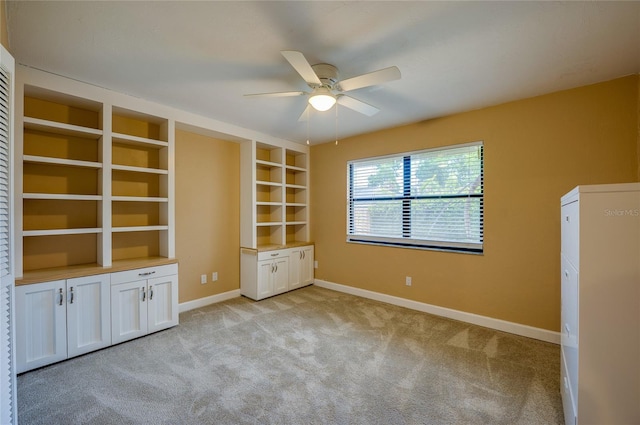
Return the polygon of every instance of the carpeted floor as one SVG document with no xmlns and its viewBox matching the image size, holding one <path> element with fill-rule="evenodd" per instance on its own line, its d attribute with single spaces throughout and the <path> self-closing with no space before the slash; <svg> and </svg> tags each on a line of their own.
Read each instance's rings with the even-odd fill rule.
<svg viewBox="0 0 640 425">
<path fill-rule="evenodd" d="M 563 424 L 559 385 L 559 350 L 558 346 L 311 286 L 259 302 L 239 298 L 181 314 L 181 326 L 18 376 L 18 416 L 20 424 L 438 424 Z"/>
</svg>

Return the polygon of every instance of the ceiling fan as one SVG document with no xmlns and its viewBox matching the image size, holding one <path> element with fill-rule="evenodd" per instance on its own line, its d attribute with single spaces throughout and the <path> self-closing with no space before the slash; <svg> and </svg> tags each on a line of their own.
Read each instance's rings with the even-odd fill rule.
<svg viewBox="0 0 640 425">
<path fill-rule="evenodd" d="M 311 91 L 297 91 L 250 94 L 244 95 L 250 97 L 274 97 L 309 96 L 309 104 L 300 116 L 299 121 L 303 121 L 307 119 L 309 108 L 312 107 L 319 111 L 325 111 L 331 109 L 336 103 L 368 116 L 374 115 L 381 110 L 376 107 L 344 94 L 349 91 L 393 81 L 401 78 L 400 70 L 395 66 L 382 69 L 343 80 L 339 80 L 338 70 L 335 66 L 323 63 L 311 66 L 302 53 L 295 51 L 280 51 L 285 58 L 307 83 Z"/>
</svg>

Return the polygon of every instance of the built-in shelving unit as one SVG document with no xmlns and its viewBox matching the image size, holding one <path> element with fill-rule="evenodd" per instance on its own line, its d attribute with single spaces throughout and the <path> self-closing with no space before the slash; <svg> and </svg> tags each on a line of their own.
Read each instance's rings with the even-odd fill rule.
<svg viewBox="0 0 640 425">
<path fill-rule="evenodd" d="M 245 141 L 241 146 L 241 293 L 250 298 L 258 300 L 272 296 L 313 283 L 314 248 L 309 238 L 309 206 L 308 202 L 309 160 L 307 147 L 293 144 Z"/>
<path fill-rule="evenodd" d="M 111 267 L 114 262 L 149 259 L 174 258 L 174 122 L 164 115 L 112 104 L 107 94 L 102 98 L 93 92 L 85 96 L 82 88 L 49 87 L 25 81 L 17 85 L 18 111 L 17 139 L 22 141 L 16 166 L 22 192 L 16 225 L 21 233 L 16 248 L 22 251 L 22 256 L 17 256 L 17 275 L 39 273 L 48 269 L 57 271 L 73 267 Z"/>
<path fill-rule="evenodd" d="M 309 241 L 308 208 L 308 152 L 306 146 L 292 147 L 247 140 L 241 145 L 242 165 L 242 194 L 241 243 L 244 248 L 259 249 Z"/>
</svg>

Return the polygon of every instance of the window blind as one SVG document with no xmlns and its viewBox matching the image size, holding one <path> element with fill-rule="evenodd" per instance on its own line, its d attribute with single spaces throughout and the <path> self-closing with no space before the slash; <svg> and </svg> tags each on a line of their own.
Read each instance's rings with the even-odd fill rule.
<svg viewBox="0 0 640 425">
<path fill-rule="evenodd" d="M 482 252 L 483 244 L 484 183 L 483 178 L 483 142 L 462 145 L 352 161 L 348 162 L 348 211 L 347 240 L 351 242 L 371 243 L 421 248 L 450 249 L 459 251 Z"/>
</svg>

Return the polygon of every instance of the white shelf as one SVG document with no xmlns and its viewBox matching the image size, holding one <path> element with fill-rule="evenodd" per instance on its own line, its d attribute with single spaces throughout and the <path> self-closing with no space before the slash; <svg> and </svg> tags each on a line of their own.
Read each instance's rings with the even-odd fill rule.
<svg viewBox="0 0 640 425">
<path fill-rule="evenodd" d="M 168 174 L 168 170 L 149 168 L 131 166 L 114 164 L 112 166 L 113 170 L 125 171 L 143 173 L 166 175 Z"/>
<path fill-rule="evenodd" d="M 52 121 L 29 117 L 24 117 L 23 121 L 25 129 L 47 132 L 97 140 L 103 135 L 103 130 L 85 127 Z"/>
<path fill-rule="evenodd" d="M 157 225 L 153 226 L 139 226 L 117 227 L 112 227 L 112 233 L 134 232 L 149 231 L 155 231 L 168 230 L 169 226 L 165 225 Z"/>
<path fill-rule="evenodd" d="M 290 221 L 286 222 L 287 227 L 288 226 L 299 225 L 306 225 L 307 223 L 307 221 Z"/>
<path fill-rule="evenodd" d="M 260 222 L 256 223 L 256 226 L 260 227 L 279 226 L 280 226 L 284 223 L 280 222 Z"/>
<path fill-rule="evenodd" d="M 256 165 L 259 166 L 264 166 L 274 168 L 282 168 L 282 164 L 274 162 L 261 160 L 256 160 Z"/>
<path fill-rule="evenodd" d="M 283 205 L 282 202 L 259 202 L 260 201 L 256 202 L 257 207 L 258 206 L 281 206 Z"/>
<path fill-rule="evenodd" d="M 282 185 L 283 184 L 278 182 L 260 181 L 256 181 L 256 185 L 273 186 L 281 187 Z"/>
<path fill-rule="evenodd" d="M 308 171 L 304 168 L 296 166 L 286 165 L 286 169 L 289 170 L 301 172 L 305 172 Z"/>
<path fill-rule="evenodd" d="M 29 155 L 23 155 L 23 160 L 24 162 L 45 164 L 49 164 L 65 166 L 78 167 L 99 169 L 102 168 L 102 163 L 96 162 L 76 160 L 58 158 L 52 157 Z"/>
<path fill-rule="evenodd" d="M 23 193 L 23 199 L 51 200 L 78 200 L 95 201 L 99 201 L 104 198 L 100 195 L 90 195 L 68 194 L 61 194 L 39 193 Z"/>
<path fill-rule="evenodd" d="M 146 138 L 119 133 L 113 133 L 112 138 L 113 142 L 137 146 L 153 147 L 160 148 L 168 147 L 169 143 L 168 142 Z"/>
<path fill-rule="evenodd" d="M 72 229 L 59 229 L 37 230 L 26 230 L 22 232 L 23 237 L 36 236 L 46 236 L 65 235 L 88 234 L 95 234 L 102 233 L 102 228 L 74 228 Z"/>
<path fill-rule="evenodd" d="M 292 184 L 285 184 L 285 188 L 301 189 L 305 189 L 308 187 L 304 185 Z"/>
<path fill-rule="evenodd" d="M 168 202 L 168 198 L 164 197 L 147 197 L 125 196 L 112 196 L 111 200 L 115 202 L 153 202 L 164 203 Z"/>
<path fill-rule="evenodd" d="M 305 207 L 308 205 L 305 203 L 286 203 L 285 206 L 288 207 Z"/>
</svg>

